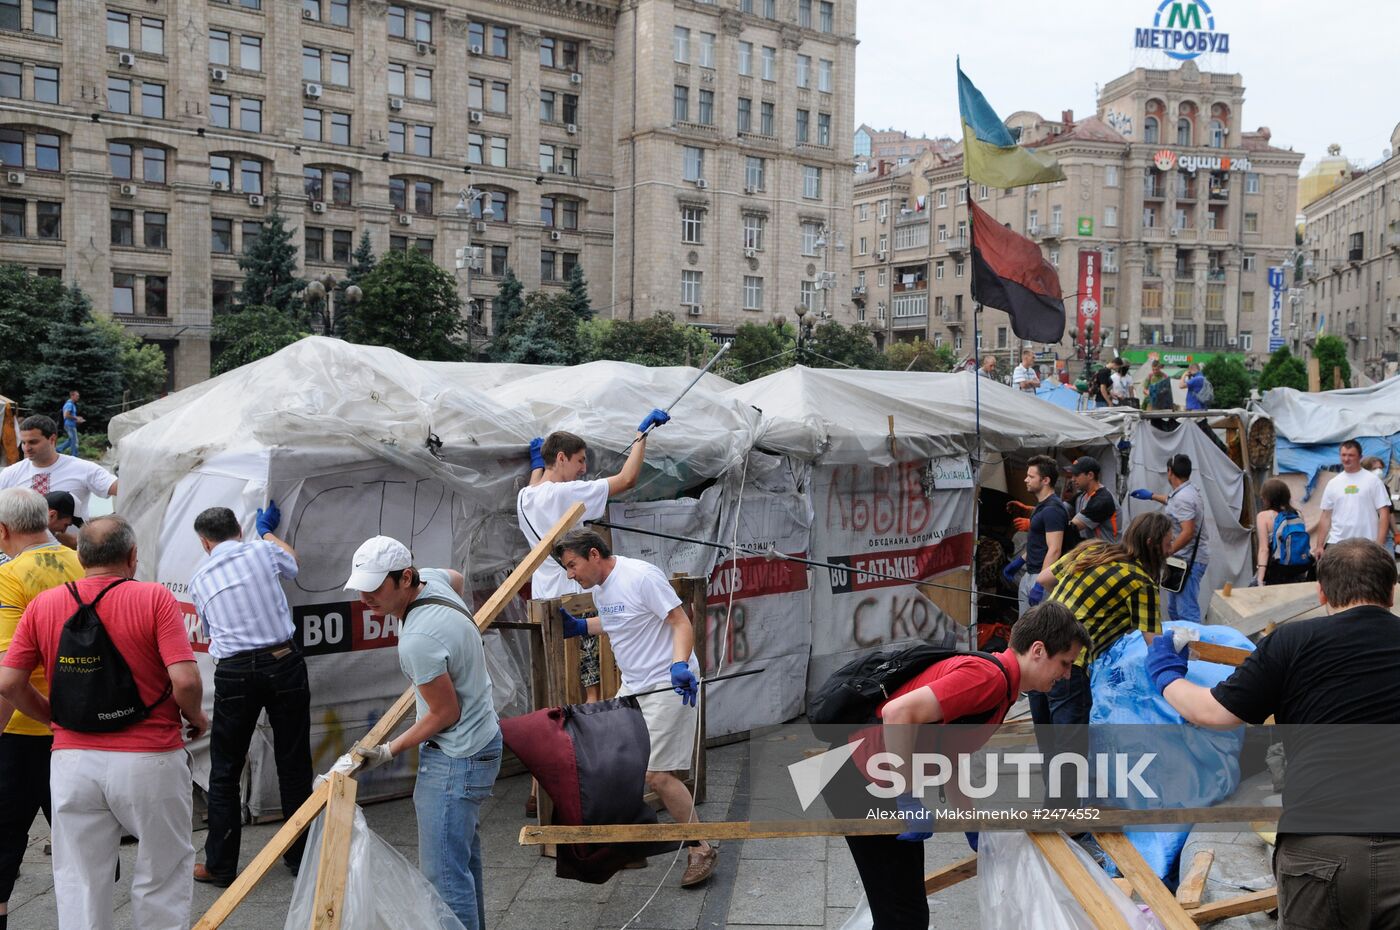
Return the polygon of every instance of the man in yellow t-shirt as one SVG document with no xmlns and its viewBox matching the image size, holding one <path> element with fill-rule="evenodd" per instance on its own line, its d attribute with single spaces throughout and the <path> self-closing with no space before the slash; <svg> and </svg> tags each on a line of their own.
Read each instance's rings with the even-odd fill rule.
<svg viewBox="0 0 1400 930">
<path fill-rule="evenodd" d="M 49 533 L 49 510 L 45 497 L 28 488 L 11 488 L 0 491 L 0 549 L 11 559 L 0 566 L 0 656 L 8 649 L 24 610 L 35 595 L 84 576 L 76 552 L 57 543 Z M 8 900 L 17 877 L 34 817 L 41 810 L 50 819 L 49 764 L 53 738 L 50 729 L 16 711 L 10 703 L 0 698 L 0 722 L 5 727 L 0 739 L 0 903 L 0 930 L 7 924 Z M 42 665 L 35 669 L 30 680 L 41 695 L 49 692 Z"/>
</svg>

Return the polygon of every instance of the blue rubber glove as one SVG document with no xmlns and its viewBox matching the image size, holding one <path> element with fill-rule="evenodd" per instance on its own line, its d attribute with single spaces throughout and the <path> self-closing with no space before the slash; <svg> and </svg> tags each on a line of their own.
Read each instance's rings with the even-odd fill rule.
<svg viewBox="0 0 1400 930">
<path fill-rule="evenodd" d="M 1151 500 L 1153 495 L 1151 491 L 1147 489 L 1136 489 L 1131 492 L 1130 496 L 1135 499 L 1142 500 Z"/>
<path fill-rule="evenodd" d="M 575 617 L 565 609 L 561 607 L 559 611 L 563 622 L 563 631 L 565 639 L 589 634 L 587 620 Z"/>
<path fill-rule="evenodd" d="M 1037 606 L 1044 598 L 1046 593 L 1043 586 L 1037 581 L 1027 593 L 1027 603 L 1029 607 Z"/>
<path fill-rule="evenodd" d="M 980 834 L 976 832 L 964 832 L 969 846 L 973 852 L 978 852 Z"/>
<path fill-rule="evenodd" d="M 281 517 L 280 511 L 273 500 L 269 500 L 267 507 L 256 511 L 255 518 L 255 525 L 259 537 L 274 532 L 280 523 Z"/>
<path fill-rule="evenodd" d="M 671 665 L 670 672 L 671 684 L 675 692 L 681 696 L 682 703 L 689 706 L 695 706 L 698 693 L 698 681 L 691 672 L 687 663 L 678 661 Z"/>
<path fill-rule="evenodd" d="M 922 843 L 932 836 L 933 815 L 921 801 L 906 793 L 896 797 L 896 805 L 902 816 L 902 822 L 911 828 L 899 834 L 896 838 L 901 841 Z"/>
<path fill-rule="evenodd" d="M 1017 557 L 1008 563 L 1002 571 L 1002 578 L 1010 585 L 1016 585 L 1016 575 L 1025 564 L 1025 559 L 1022 557 Z"/>
<path fill-rule="evenodd" d="M 543 457 L 542 450 L 544 442 L 542 437 L 536 437 L 529 442 L 529 450 L 531 469 L 542 469 L 546 468 L 546 463 Z"/>
<path fill-rule="evenodd" d="M 658 408 L 652 410 L 641 422 L 638 428 L 638 432 L 645 433 L 652 427 L 662 425 L 670 421 L 670 414 Z"/>
<path fill-rule="evenodd" d="M 1149 677 L 1159 692 L 1163 692 L 1170 683 L 1186 677 L 1188 666 L 1187 653 L 1189 649 L 1189 644 L 1178 653 L 1174 647 L 1173 637 L 1170 630 L 1165 630 L 1162 634 L 1156 637 L 1148 649 L 1146 667 Z"/>
</svg>

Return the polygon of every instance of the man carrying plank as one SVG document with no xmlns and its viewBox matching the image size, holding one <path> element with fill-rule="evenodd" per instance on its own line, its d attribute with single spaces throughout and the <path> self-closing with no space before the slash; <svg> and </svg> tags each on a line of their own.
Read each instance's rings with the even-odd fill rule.
<svg viewBox="0 0 1400 930">
<path fill-rule="evenodd" d="M 676 823 L 696 821 L 692 793 L 673 773 L 691 766 L 697 731 L 698 662 L 694 654 L 694 629 L 677 596 L 661 570 L 648 562 L 614 555 L 603 538 L 588 530 L 572 530 L 553 550 L 569 576 L 592 594 L 598 617 L 577 619 L 561 608 L 565 637 L 607 632 L 622 680 L 619 697 L 636 693 L 651 742 L 645 782 L 656 793 Z M 701 840 L 690 850 L 688 865 L 682 877 L 682 887 L 700 886 L 714 874 L 718 850 Z M 681 699 L 667 693 L 649 693 L 669 686 Z"/>
<path fill-rule="evenodd" d="M 480 808 L 489 796 L 501 764 L 502 738 L 493 702 L 482 637 L 463 600 L 464 580 L 456 571 L 415 568 L 408 548 L 393 538 L 378 536 L 364 542 L 355 554 L 345 589 L 359 592 L 360 598 L 374 613 L 402 618 L 398 647 L 399 666 L 416 690 L 417 721 L 396 739 L 360 752 L 366 769 L 387 763 L 406 750 L 421 746 L 414 798 L 419 834 L 419 867 L 467 930 L 482 930 L 485 924 L 482 851 L 478 831 Z"/>
<path fill-rule="evenodd" d="M 1057 682 L 1068 678 L 1080 651 L 1090 646 L 1089 634 L 1066 607 L 1051 600 L 1029 610 L 1011 627 L 1010 648 L 989 660 L 983 656 L 959 656 L 936 662 L 904 684 L 875 712 L 882 724 L 879 743 L 902 760 L 897 770 L 907 788 L 911 783 L 911 759 L 919 725 L 975 721 L 986 724 L 978 744 L 992 735 L 1022 691 L 1047 691 Z M 888 835 L 852 836 L 846 837 L 871 909 L 874 930 L 923 930 L 928 927 L 929 913 L 925 891 L 923 844 L 931 835 L 932 814 L 908 790 L 896 799 L 907 830 L 893 837 Z M 958 753 L 973 753 L 979 746 L 959 744 Z M 975 850 L 975 833 L 968 836 Z"/>
<path fill-rule="evenodd" d="M 1384 821 L 1393 818 L 1397 777 L 1390 726 L 1365 728 L 1366 758 L 1357 762 L 1355 743 L 1338 743 L 1357 728 L 1339 724 L 1400 724 L 1400 620 L 1391 613 L 1397 576 L 1396 562 L 1381 546 L 1369 539 L 1350 539 L 1328 547 L 1317 563 L 1319 598 L 1329 616 L 1286 623 L 1264 638 L 1230 677 L 1209 689 L 1186 680 L 1187 651 L 1176 652 L 1171 634 L 1157 637 L 1148 649 L 1147 670 L 1159 692 L 1189 723 L 1223 728 L 1263 722 L 1272 715 L 1279 725 L 1333 725 L 1328 727 L 1286 728 L 1283 737 L 1289 770 L 1274 859 L 1281 929 L 1322 927 L 1337 930 L 1400 926 L 1400 835 Z"/>
</svg>

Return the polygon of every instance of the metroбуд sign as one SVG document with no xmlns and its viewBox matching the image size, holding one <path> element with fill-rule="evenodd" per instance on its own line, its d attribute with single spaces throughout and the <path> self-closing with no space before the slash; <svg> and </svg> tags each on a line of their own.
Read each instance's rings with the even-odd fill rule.
<svg viewBox="0 0 1400 930">
<path fill-rule="evenodd" d="M 1229 52 L 1229 33 L 1216 31 L 1213 13 L 1205 0 L 1162 0 L 1155 13 L 1152 27 L 1135 29 L 1135 48 L 1161 50 L 1171 58 L 1181 61 L 1190 60 L 1209 53 L 1225 54 Z"/>
<path fill-rule="evenodd" d="M 1156 152 L 1153 157 L 1154 166 L 1165 173 L 1175 168 L 1191 173 L 1202 170 L 1213 171 L 1230 171 L 1247 172 L 1252 170 L 1252 165 L 1248 157 L 1237 157 L 1212 155 L 1179 154 L 1170 149 L 1165 148 Z"/>
</svg>

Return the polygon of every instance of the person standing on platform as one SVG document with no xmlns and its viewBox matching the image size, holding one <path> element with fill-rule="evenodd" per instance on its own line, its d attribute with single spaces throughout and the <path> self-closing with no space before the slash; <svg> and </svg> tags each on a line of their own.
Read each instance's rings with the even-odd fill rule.
<svg viewBox="0 0 1400 930">
<path fill-rule="evenodd" d="M 1351 538 L 1370 539 L 1385 547 L 1391 524 L 1391 499 L 1382 481 L 1374 474 L 1361 468 L 1362 448 L 1357 440 L 1347 440 L 1341 444 L 1339 455 L 1343 470 L 1329 481 L 1322 494 L 1320 518 L 1315 530 L 1313 553 L 1319 559 L 1326 547 Z"/>
<path fill-rule="evenodd" d="M 214 711 L 211 738 L 205 863 L 194 865 L 194 880 L 225 887 L 238 875 L 242 814 L 240 788 L 242 771 L 258 720 L 265 709 L 272 732 L 282 814 L 289 818 L 311 794 L 313 776 L 310 743 L 310 705 L 308 673 L 281 581 L 296 579 L 299 561 L 293 548 L 274 534 L 282 515 L 273 500 L 255 513 L 257 540 L 245 541 L 235 514 L 225 506 L 206 509 L 194 520 L 194 529 L 208 558 L 191 577 L 190 588 L 195 608 L 209 638 L 209 652 L 214 661 Z M 295 875 L 299 871 L 304 845 L 304 835 L 285 851 L 284 862 Z"/>
<path fill-rule="evenodd" d="M 1014 369 L 1012 383 L 1015 388 L 1034 394 L 1042 383 L 1035 365 L 1035 356 L 1032 349 L 1023 349 L 1020 364 Z"/>
</svg>

